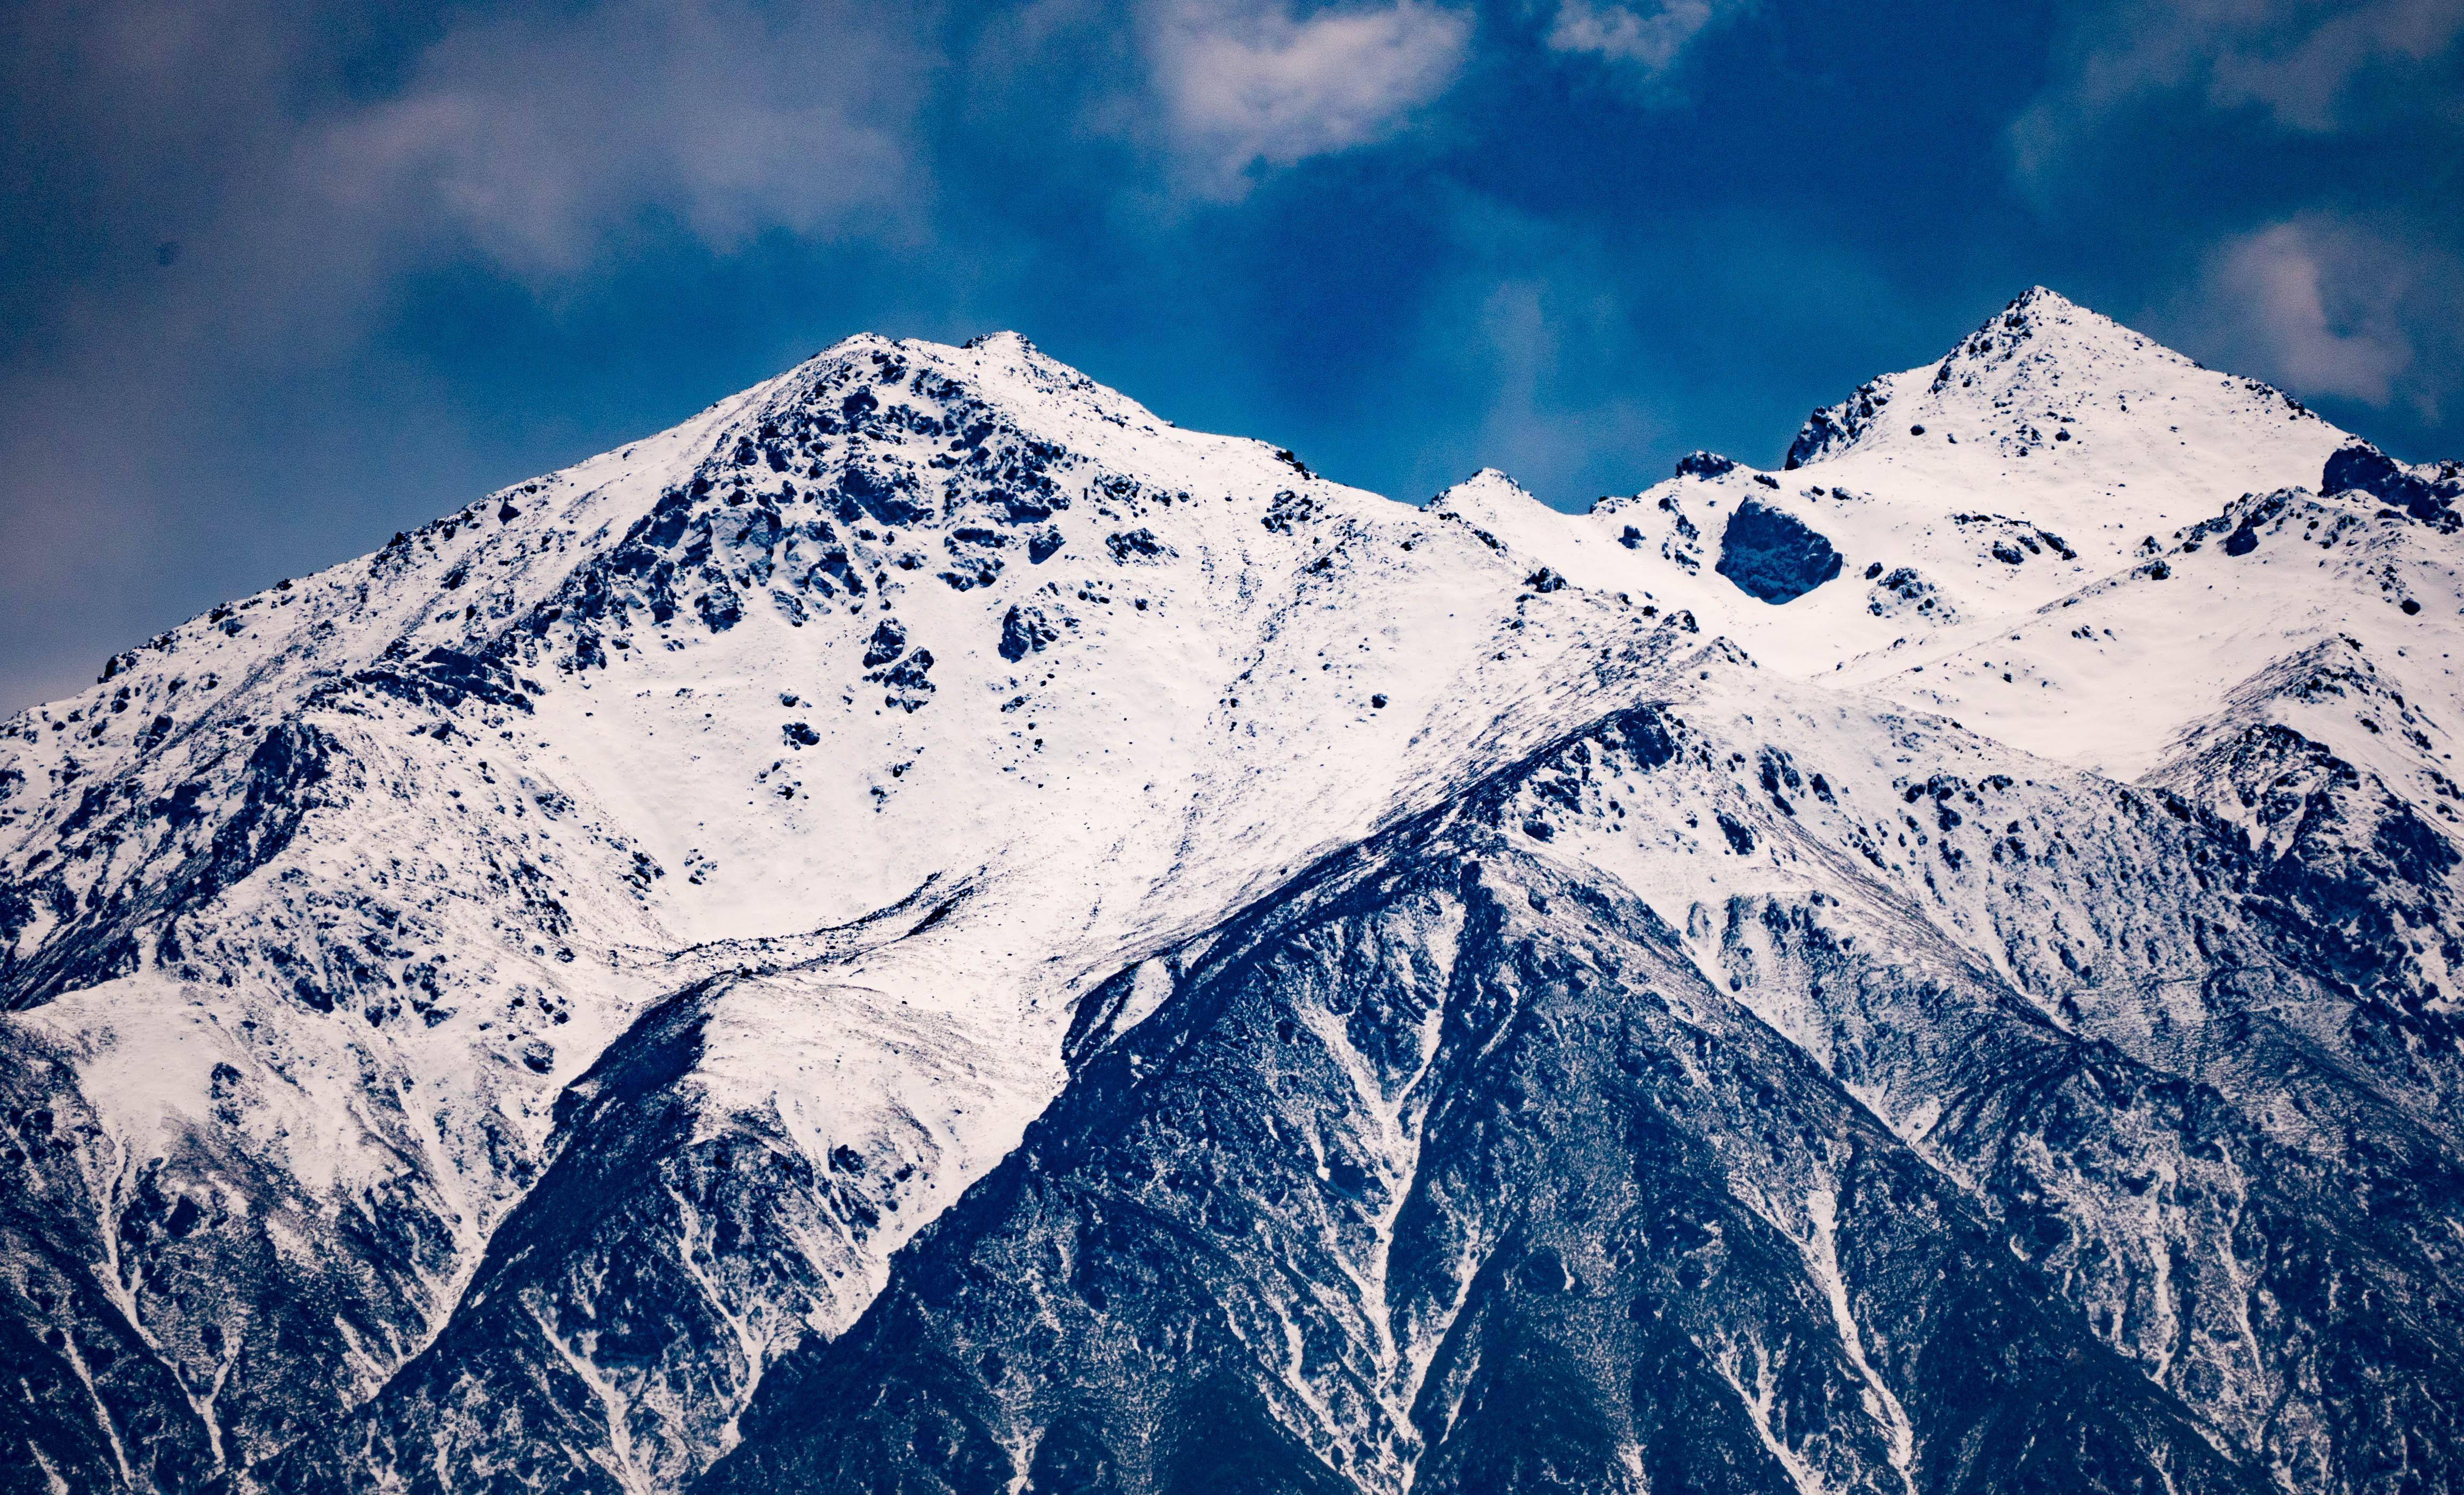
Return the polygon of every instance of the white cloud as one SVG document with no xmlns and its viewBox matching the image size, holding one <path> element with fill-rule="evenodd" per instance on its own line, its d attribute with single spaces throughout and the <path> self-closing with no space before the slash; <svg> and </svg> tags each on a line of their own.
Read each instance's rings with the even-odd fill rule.
<svg viewBox="0 0 2464 1495">
<path fill-rule="evenodd" d="M 1686 48 L 1715 22 L 1744 9 L 1730 0 L 1663 0 L 1639 7 L 1623 4 L 1596 5 L 1591 0 L 1561 0 L 1547 37 L 1547 44 L 1555 51 L 1591 55 L 1638 70 L 1645 78 L 1657 77 L 1674 65 Z"/>
<path fill-rule="evenodd" d="M 2375 405 L 2387 404 L 2395 379 L 2412 360 L 2403 332 L 2363 307 L 2359 316 L 2331 317 L 2326 295 L 2327 258 L 2337 248 L 2313 228 L 2287 222 L 2233 241 L 2219 257 L 2214 278 L 2216 291 L 2237 305 L 2249 334 L 2260 344 L 2273 373 L 2296 387 L 2323 394 L 2349 396 Z"/>
<path fill-rule="evenodd" d="M 1472 25 L 1464 13 L 1415 0 L 1375 7 L 1324 11 L 1302 19 L 1281 3 L 1257 6 L 1182 0 L 1166 11 L 1153 33 L 1153 63 L 1175 142 L 1215 190 L 1232 191 L 1254 165 L 1280 166 L 1389 138 L 1453 83 L 1463 65 Z"/>
<path fill-rule="evenodd" d="M 3 214 L 20 288 L 0 329 L 0 704 L 91 676 L 92 639 L 139 637 L 221 589 L 265 584 L 265 567 L 341 552 L 418 484 L 373 456 L 397 440 L 444 489 L 477 488 L 490 471 L 464 453 L 457 410 L 411 362 L 389 363 L 381 333 L 402 288 L 426 272 L 475 263 L 519 280 L 543 301 L 586 297 L 600 273 L 679 232 L 722 255 L 770 232 L 914 242 L 933 209 L 911 142 L 934 69 L 932 10 L 835 0 L 576 0 L 494 20 L 456 6 L 407 58 L 391 32 L 422 22 L 276 0 L 29 0 L 12 11 L 0 59 L 0 165 L 44 190 L 19 195 Z M 280 516 L 251 505 L 288 483 L 247 472 L 247 451 L 286 441 L 345 466 L 356 448 L 385 479 Z M 322 409 L 338 422 L 365 422 L 370 386 L 382 386 L 387 418 L 343 441 L 268 435 Z M 352 74 L 374 55 L 380 86 Z"/>
<path fill-rule="evenodd" d="M 2192 318 L 2213 361 L 2252 370 L 2306 396 L 2344 397 L 2376 407 L 2407 404 L 2435 421 L 2440 386 L 2452 378 L 2459 351 L 2454 330 L 2464 312 L 2464 270 L 2446 255 L 2334 217 L 2313 216 L 2277 223 L 2232 239 L 2211 253 Z"/>
<path fill-rule="evenodd" d="M 1422 304 L 1412 396 L 1469 416 L 1427 436 L 1415 473 L 1431 491 L 1461 480 L 1482 467 L 1496 467 L 1548 501 L 1578 504 L 1601 493 L 1630 490 L 1639 452 L 1660 449 L 1669 439 L 1664 410 L 1637 391 L 1658 372 L 1639 332 L 1626 255 L 1592 235 L 1474 195 L 1449 194 L 1448 232 L 1455 271 L 1432 284 Z"/>
<path fill-rule="evenodd" d="M 341 209 L 451 223 L 506 267 L 529 276 L 578 270 L 645 211 L 672 217 L 715 251 L 732 251 L 766 230 L 826 234 L 857 223 L 875 230 L 921 201 L 904 137 L 921 58 L 848 7 L 808 6 L 773 13 L 736 0 L 620 0 L 587 11 L 470 28 L 438 43 L 399 95 L 337 120 L 302 144 L 301 162 L 312 190 Z"/>
<path fill-rule="evenodd" d="M 2057 54 L 2054 82 L 2013 125 L 2012 141 L 2023 176 L 2040 176 L 2057 166 L 2076 141 L 2097 130 L 2118 106 L 2150 96 L 2186 94 L 2219 111 L 2256 107 L 2283 129 L 2332 134 L 2386 110 L 2407 108 L 2423 66 L 2446 56 L 2464 36 L 2463 0 L 2099 0 L 2076 7 L 2067 40 Z M 2453 107 L 2443 81 L 2426 101 L 2434 110 Z"/>
<path fill-rule="evenodd" d="M 1607 347 L 1619 340 L 1628 312 L 1605 284 L 1588 278 L 1595 272 L 1560 263 L 1542 275 L 1500 278 L 1480 294 L 1476 313 L 1465 319 L 1477 336 L 1463 340 L 1460 322 L 1452 332 L 1465 360 L 1488 385 L 1488 400 L 1475 436 L 1480 465 L 1498 467 L 1533 491 L 1568 502 L 1590 496 L 1575 491 L 1582 475 L 1606 458 L 1619 458 L 1661 436 L 1661 424 L 1641 402 L 1618 391 L 1598 389 L 1583 377 L 1603 363 Z"/>
<path fill-rule="evenodd" d="M 2293 4 L 2244 4 L 2250 24 L 2218 49 L 2207 79 L 2210 99 L 2223 108 L 2250 101 L 2267 108 L 2281 124 L 2304 130 L 2328 131 L 2343 127 L 2352 116 L 2355 89 L 2377 73 L 2401 70 L 2443 55 L 2464 33 L 2464 0 L 2381 0 L 2361 4 L 2308 0 Z"/>
</svg>

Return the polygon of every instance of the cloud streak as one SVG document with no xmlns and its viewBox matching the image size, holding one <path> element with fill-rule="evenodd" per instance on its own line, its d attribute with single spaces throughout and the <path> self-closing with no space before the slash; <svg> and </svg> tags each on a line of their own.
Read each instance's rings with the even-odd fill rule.
<svg viewBox="0 0 2464 1495">
<path fill-rule="evenodd" d="M 361 43 L 346 19 L 270 0 L 208 0 L 189 8 L 139 0 L 37 0 L 12 19 L 13 55 L 0 61 L 0 163 L 9 180 L 44 184 L 0 215 L 0 244 L 23 275 L 0 297 L 0 635 L 45 640 L 84 617 L 83 630 L 143 636 L 209 596 L 179 601 L 205 555 L 260 585 L 296 556 L 232 557 L 296 521 L 257 505 L 298 475 L 250 474 L 234 455 L 244 437 L 303 420 L 351 368 L 394 385 L 386 435 L 328 438 L 328 450 L 379 450 L 423 417 L 424 389 L 409 369 L 373 370 L 369 348 L 407 284 L 425 275 L 475 270 L 550 305 L 655 240 L 722 256 L 770 233 L 911 243 L 932 204 L 913 124 L 938 62 L 923 16 L 843 3 L 771 9 L 742 0 L 615 0 L 495 20 L 459 12 L 369 45 L 394 58 L 375 88 L 350 76 Z M 74 683 L 85 662 L 33 665 L 41 691 Z M 337 500 L 319 518 L 350 534 L 351 506 Z"/>
<path fill-rule="evenodd" d="M 2330 216 L 2312 215 L 2267 226 L 2226 241 L 2211 255 L 2201 290 L 2205 341 L 2233 366 L 2248 368 L 2308 397 L 2344 398 L 2376 407 L 2408 403 L 2430 420 L 2438 417 L 2440 376 L 2452 373 L 2458 352 L 2453 329 L 2464 315 L 2464 271 L 2451 257 Z M 2408 378 L 2428 364 L 2431 378 Z"/>
<path fill-rule="evenodd" d="M 1647 81 L 1670 71 L 1694 41 L 1714 26 L 1748 9 L 1736 0 L 1661 0 L 1646 5 L 1596 4 L 1592 0 L 1561 0 L 1546 35 L 1547 47 L 1560 53 L 1589 55 L 1624 68 Z"/>
<path fill-rule="evenodd" d="M 1373 7 L 1325 11 L 1302 20 L 1284 5 L 1245 6 L 1208 0 L 1180 0 L 1164 8 L 1153 34 L 1154 73 L 1173 138 L 1206 187 L 1220 194 L 1236 194 L 1245 174 L 1385 140 L 1405 126 L 1415 112 L 1445 92 L 1463 70 L 1471 32 L 1471 18 L 1459 11 L 1416 0 Z"/>
<path fill-rule="evenodd" d="M 771 229 L 805 235 L 882 231 L 926 199 L 908 136 L 926 55 L 864 21 L 859 10 L 819 5 L 769 12 L 734 0 L 618 0 L 578 15 L 515 19 L 453 33 L 430 50 L 401 95 L 338 119 L 302 143 L 301 167 L 309 189 L 340 212 L 382 220 L 396 212 L 459 233 L 497 262 L 525 276 L 573 274 L 647 212 L 662 213 L 722 253 Z"/>
<path fill-rule="evenodd" d="M 2384 406 L 2391 395 L 2394 379 L 2411 363 L 2412 351 L 2401 328 L 2388 318 L 2390 296 L 2366 296 L 2351 316 L 2332 316 L 2328 301 L 2329 261 L 2353 259 L 2351 244 L 2312 226 L 2287 222 L 2231 242 L 2219 256 L 2212 279 L 2217 293 L 2239 311 L 2241 321 L 2273 370 L 2296 387 Z"/>
<path fill-rule="evenodd" d="M 2453 111 L 2452 83 L 2432 67 L 2452 56 L 2464 33 L 2464 0 L 2107 0 L 2075 10 L 2068 39 L 2057 51 L 2053 83 L 2015 121 L 2010 134 L 2015 164 L 2024 179 L 2052 174 L 2079 143 L 2114 125 L 2122 107 L 2163 97 L 2183 97 L 2217 112 L 2255 109 L 2280 130 L 2317 135 L 2342 132 L 2395 110 Z"/>
</svg>

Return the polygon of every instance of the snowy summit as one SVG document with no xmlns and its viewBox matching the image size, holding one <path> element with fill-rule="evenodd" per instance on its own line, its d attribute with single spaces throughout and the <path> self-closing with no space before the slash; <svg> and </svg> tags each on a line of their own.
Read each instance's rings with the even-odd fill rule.
<svg viewBox="0 0 2464 1495">
<path fill-rule="evenodd" d="M 1289 451 L 1176 428 L 1005 333 L 956 347 L 859 336 L 659 435 L 476 501 L 356 560 L 219 607 L 111 660 L 92 690 L 0 722 L 0 1491 L 1147 1491 L 2397 1492 L 2464 1485 L 2464 918 L 2459 770 L 2464 469 L 2404 466 L 2261 383 L 2212 371 L 2039 287 L 1926 366 L 1879 378 L 1810 417 L 1774 471 L 1699 451 L 1654 487 L 1563 515 L 1489 470 L 1415 508 L 1319 478 Z"/>
</svg>

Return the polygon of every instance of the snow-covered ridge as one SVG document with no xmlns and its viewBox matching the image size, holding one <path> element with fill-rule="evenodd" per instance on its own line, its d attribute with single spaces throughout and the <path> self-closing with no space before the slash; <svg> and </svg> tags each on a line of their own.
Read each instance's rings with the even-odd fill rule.
<svg viewBox="0 0 2464 1495">
<path fill-rule="evenodd" d="M 285 1273 L 221 1316 L 181 1317 L 159 1352 L 189 1377 L 223 1377 L 270 1334 L 329 1341 L 352 1375 L 241 1377 L 256 1402 L 206 1414 L 207 1459 L 256 1460 L 288 1441 L 293 1421 L 372 1395 L 457 1303 L 498 1224 L 561 1146 L 552 1106 L 561 1089 L 712 953 L 803 940 L 815 956 L 712 989 L 695 1027 L 691 1139 L 750 1126 L 814 1167 L 853 1156 L 888 1193 L 824 1208 L 759 1296 L 784 1342 L 860 1309 L 887 1251 L 1004 1151 L 1059 1084 L 1069 998 L 1148 944 L 1200 926 L 1318 854 L 1597 712 L 1645 693 L 1668 632 L 1606 597 L 1535 592 L 1494 545 L 1308 473 L 1263 443 L 1180 431 L 1005 335 L 959 348 L 860 337 L 664 434 L 474 503 L 358 560 L 213 611 L 121 658 L 93 691 L 8 723 L 0 970 L 19 1040 L 55 1053 L 92 1103 L 95 1143 L 113 1158 L 166 1157 L 202 1133 L 299 1192 L 287 1219 L 220 1164 L 160 1185 L 222 1224 L 180 1253 L 194 1282 L 229 1280 L 241 1253 L 297 1237 L 346 1306 L 334 1324 L 297 1321 L 311 1293 Z M 842 950 L 827 935 L 934 884 L 965 889 L 927 929 Z M 652 1467 L 697 1467 L 728 1412 L 646 1428 Z M 338 1232 L 335 1211 L 394 1219 L 417 1250 Z M 671 1406 L 654 1373 L 607 1396 Z M 561 1363 L 571 1341 L 544 1308 L 539 1351 Z M 93 1184 L 109 1199 L 143 1181 L 116 1162 Z M 737 1392 L 748 1396 L 771 1339 L 754 1335 Z M 159 1320 L 142 1294 L 115 1321 Z"/>
<path fill-rule="evenodd" d="M 1502 887 L 1649 912 L 1630 956 L 1704 981 L 1684 1022 L 1781 1034 L 1932 1165 L 1948 1069 L 1851 1058 L 1837 986 L 1775 984 L 1815 924 L 1908 952 L 1877 980 L 1999 984 L 1987 1005 L 2171 1065 L 2181 1034 L 2265 1010 L 2430 1137 L 2464 1136 L 2441 1038 L 2455 1002 L 2453 777 L 2456 473 L 2397 465 L 2264 385 L 2212 372 L 2039 288 L 1929 366 L 1881 379 L 1813 417 L 1779 473 L 1700 452 L 1644 492 L 1566 516 L 1487 470 L 1417 509 L 1324 480 L 1269 444 L 1182 430 L 1005 333 L 956 347 L 859 336 L 659 435 L 492 495 L 345 563 L 218 608 L 113 660 L 94 689 L 0 723 L 0 1025 L 13 1188 L 5 1273 L 50 1348 L 9 1362 L 32 1398 L 7 1423 L 74 1487 L 375 1486 L 468 1471 L 627 1491 L 684 1489 L 733 1445 L 772 1365 L 857 1323 L 909 1242 L 1215 959 L 1210 953 L 1364 845 L 1423 848 L 1488 825 L 1517 847 Z M 1825 1163 L 1756 1205 L 1814 1265 L 1815 1325 L 1855 1328 L 1852 1205 Z M 2268 1000 L 2167 999 L 2169 941 L 2257 948 L 2294 917 L 2335 925 L 2330 954 L 2236 956 L 2284 977 Z M 1734 1325 L 1703 1349 L 1757 1406 L 1755 1444 L 1792 1470 L 1864 1456 L 1801 1446 Z M 1851 1370 L 1896 1480 L 1921 1440 L 1881 1341 L 1856 1337 Z M 1421 1376 L 1433 1355 L 1378 1288 L 1350 1307 L 1377 1376 Z M 1297 1368 L 1273 1393 L 1325 1450 L 1354 1446 L 1344 1414 Z M 2228 859 L 2198 903 L 2132 908 L 2172 855 Z M 1381 1380 L 1375 1478 L 1409 1467 L 1413 1396 Z M 1414 1105 L 1378 1091 L 1368 1130 L 1408 1154 Z M 1405 920 L 1448 962 L 1463 911 Z M 1344 1081 L 1365 1095 L 1397 1078 L 1355 1053 Z M 2264 1085 L 2240 1080 L 2258 1129 L 2284 1127 Z M 2117 1344 L 2188 1366 L 2135 1321 Z M 2346 1022 L 2354 1000 L 2400 1027 Z"/>
</svg>

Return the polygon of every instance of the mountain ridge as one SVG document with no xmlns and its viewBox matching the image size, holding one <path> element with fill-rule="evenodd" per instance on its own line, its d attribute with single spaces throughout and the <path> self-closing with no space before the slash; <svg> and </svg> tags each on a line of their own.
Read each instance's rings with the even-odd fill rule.
<svg viewBox="0 0 2464 1495">
<path fill-rule="evenodd" d="M 362 558 L 210 611 L 112 661 L 95 689 L 0 728 L 0 1040 L 11 1047 L 7 1337 L 25 1488 L 768 1488 L 834 1448 L 876 1451 L 830 1477 L 918 1487 L 1196 1488 L 1140 1406 L 1167 1383 L 1057 1358 L 1001 1303 L 920 1288 L 1007 1250 L 1017 1290 L 1144 1346 L 1215 1336 L 1187 1416 L 1290 1487 L 1390 1488 L 1420 1477 L 1521 1488 L 1555 1458 L 1620 1479 L 1765 1488 L 2438 1487 L 2380 1477 L 2409 1435 L 2349 1386 L 2398 1385 L 2413 1424 L 2440 1428 L 2427 1367 L 2464 1360 L 2447 1232 L 2462 1177 L 2449 638 L 2464 601 L 2449 554 L 2452 473 L 2397 466 L 2265 385 L 2215 374 L 2038 287 L 1934 363 L 1818 411 L 1777 473 L 1700 452 L 1654 489 L 1561 516 L 1489 470 L 1414 509 L 1318 478 L 1286 451 L 1177 429 L 1004 333 L 952 347 L 859 336 L 657 436 L 486 497 Z M 1489 1284 L 1453 1355 L 1524 1344 L 1586 1412 L 1543 1455 L 1493 1416 L 1458 1440 L 1391 1382 L 1415 1309 L 1369 1291 L 1346 1219 L 1373 1194 L 1414 1215 L 1425 1284 Z M 1066 1241 L 1147 1184 L 1041 1161 L 1055 1117 L 1208 1159 L 1156 1209 L 1180 1251 L 1236 1217 L 1322 1260 L 1314 1308 L 1272 1286 L 1267 1259 L 1122 1296 L 1000 1242 Z M 1967 1262 L 2046 1353 L 2098 1363 L 2079 1401 L 1969 1393 L 1862 1327 L 1878 1293 L 1925 1324 L 1962 1313 L 1850 1239 Z M 1689 1248 L 1592 1272 L 1651 1298 L 1667 1403 L 1584 1370 L 1642 1353 L 1604 1318 L 1541 1314 L 1574 1258 L 1622 1240 L 1634 1230 L 1776 1230 L 1732 1269 Z M 847 1423 L 805 1387 L 918 1388 L 891 1322 L 920 1315 L 1044 1371 L 936 1381 L 976 1421 Z M 1763 1090 L 1925 1198 L 1918 1233 L 1748 1120 Z M 1598 1136 L 1571 1153 L 1515 1117 L 1549 1083 L 1667 1139 L 1658 1175 Z M 1445 1141 L 1434 1172 L 1397 1130 L 1395 1056 L 1432 1043 L 1455 1088 L 1413 1103 L 1494 1118 Z M 1221 1104 L 1119 1067 L 1172 1034 L 1188 1055 L 1295 1054 L 1288 1095 L 1220 1056 Z M 1314 953 L 1263 986 L 1218 953 L 1287 926 Z M 1581 968 L 1537 1029 L 1476 1016 Z M 1992 1427 L 2032 1427 L 2062 1453 L 1951 1455 Z M 1586 1068 L 1564 1045 L 1597 1029 L 1639 1071 Z M 1564 1214 L 1537 1180 L 1556 1167 L 1606 1192 Z M 2296 1262 L 2237 1232 L 2250 1212 L 2309 1242 Z M 1333 867 L 1396 891 L 1356 907 L 1325 890 Z M 1051 1400 L 1062 1383 L 1111 1386 L 1111 1409 Z M 1123 1264 L 1159 1260 L 1137 1232 L 1108 1237 Z M 1779 1353 L 1832 1368 L 1781 1391 Z M 1709 1076 L 1710 1033 L 1754 1062 Z M 1193 1103 L 1251 1143 L 1169 1119 Z"/>
</svg>

